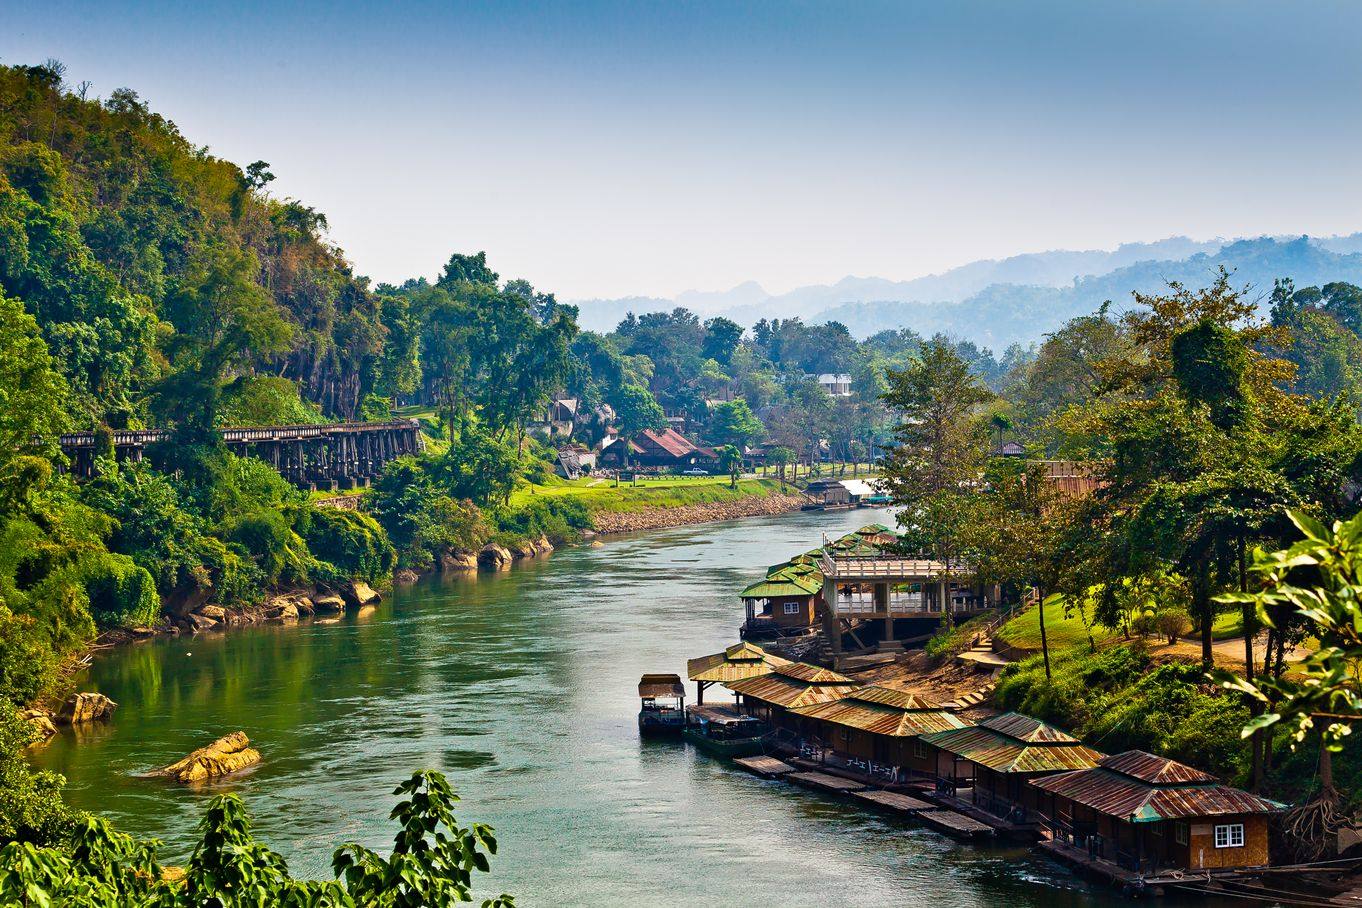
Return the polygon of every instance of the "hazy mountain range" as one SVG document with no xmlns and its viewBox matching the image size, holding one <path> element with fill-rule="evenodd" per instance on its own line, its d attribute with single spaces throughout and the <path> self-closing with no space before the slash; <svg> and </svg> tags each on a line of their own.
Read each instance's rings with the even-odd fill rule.
<svg viewBox="0 0 1362 908">
<path fill-rule="evenodd" d="M 1362 284 L 1362 233 L 1321 239 L 1304 237 L 1198 241 L 1179 236 L 1151 243 L 1126 243 L 1113 250 L 1061 250 L 973 262 L 942 273 L 904 281 L 849 276 L 831 285 L 812 285 L 775 296 L 753 281 L 725 291 L 689 291 L 671 299 L 636 297 L 571 301 L 580 308 L 580 324 L 593 330 L 608 331 L 630 312 L 638 314 L 683 306 L 706 317 L 722 314 L 748 327 L 762 318 L 800 317 L 811 323 L 839 320 L 860 338 L 884 329 L 910 328 L 929 335 L 939 331 L 999 349 L 1013 342 L 1031 343 L 1075 315 L 1091 312 L 1108 299 L 1119 309 L 1129 305 L 1132 291 L 1155 292 L 1174 280 L 1195 288 L 1210 282 L 1221 265 L 1232 272 L 1235 286 L 1248 285 L 1255 296 L 1266 299 L 1276 278 L 1291 277 L 1299 288 L 1338 280 Z"/>
</svg>

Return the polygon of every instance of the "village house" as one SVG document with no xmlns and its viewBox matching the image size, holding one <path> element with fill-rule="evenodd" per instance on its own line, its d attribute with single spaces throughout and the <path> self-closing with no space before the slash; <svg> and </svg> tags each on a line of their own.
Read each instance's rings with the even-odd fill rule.
<svg viewBox="0 0 1362 908">
<path fill-rule="evenodd" d="M 527 428 L 531 433 L 545 437 L 570 437 L 574 431 L 578 408 L 578 400 L 574 398 L 556 398 L 548 404 L 542 414 L 528 424 Z"/>
<path fill-rule="evenodd" d="M 934 768 L 930 752 L 923 744 L 923 735 L 967 728 L 969 721 L 915 694 L 887 686 L 865 686 L 851 691 L 841 698 L 791 708 L 802 741 L 825 751 L 824 757 L 871 775 L 885 775 L 897 779 L 912 775 L 929 775 Z"/>
<path fill-rule="evenodd" d="M 809 482 L 805 490 L 805 495 L 811 499 L 811 503 L 827 509 L 856 507 L 876 501 L 882 501 L 884 497 L 873 482 L 860 479 L 819 479 Z"/>
<path fill-rule="evenodd" d="M 728 647 L 722 652 L 687 660 L 688 678 L 697 685 L 697 704 L 703 704 L 705 688 L 716 683 L 723 684 L 769 674 L 778 667 L 791 664 L 790 660 L 771 654 L 757 645 L 743 642 Z"/>
<path fill-rule="evenodd" d="M 1037 807 L 1060 841 L 1086 850 L 1090 857 L 1111 862 L 1129 870 L 1150 874 L 1162 869 L 1199 870 L 1257 867 L 1269 864 L 1268 819 L 1285 805 L 1220 783 L 1214 776 L 1173 760 L 1134 750 L 1101 758 L 1096 767 L 1046 776 L 1029 782 L 1037 791 Z"/>
<path fill-rule="evenodd" d="M 1104 755 L 1083 745 L 1081 741 L 1042 721 L 1015 712 L 987 718 L 973 727 L 952 729 L 925 735 L 920 739 L 931 764 L 930 770 L 939 780 L 942 788 L 956 795 L 962 787 L 970 789 L 971 803 L 999 816 L 1023 820 L 1028 810 L 1036 810 L 1038 793 L 1027 782 L 1049 774 L 1095 767 Z"/>
<path fill-rule="evenodd" d="M 604 467 L 619 468 L 625 466 L 625 454 L 627 445 L 629 466 L 681 469 L 713 466 L 717 460 L 717 455 L 712 449 L 696 445 L 671 428 L 659 430 L 643 430 L 626 441 L 622 440 L 604 449 L 599 456 L 599 463 Z"/>
<path fill-rule="evenodd" d="M 554 467 L 556 474 L 565 479 L 577 479 L 592 472 L 595 468 L 597 458 L 597 454 L 581 445 L 569 445 L 557 449 Z"/>
<path fill-rule="evenodd" d="M 797 733 L 799 717 L 789 712 L 797 707 L 840 699 L 860 686 L 856 681 L 842 674 L 819 666 L 796 662 L 774 667 L 770 673 L 724 684 L 737 695 L 746 713 L 765 719 L 774 728 L 781 728 Z"/>
<path fill-rule="evenodd" d="M 852 375 L 844 373 L 825 373 L 817 375 L 816 380 L 820 387 L 832 397 L 849 397 L 852 393 Z"/>
<path fill-rule="evenodd" d="M 817 605 L 822 589 L 823 579 L 812 557 L 806 555 L 787 563 L 770 567 L 765 578 L 744 588 L 739 595 L 745 606 L 746 618 L 740 633 L 744 638 L 781 636 L 802 631 L 814 626 L 817 619 Z"/>
</svg>

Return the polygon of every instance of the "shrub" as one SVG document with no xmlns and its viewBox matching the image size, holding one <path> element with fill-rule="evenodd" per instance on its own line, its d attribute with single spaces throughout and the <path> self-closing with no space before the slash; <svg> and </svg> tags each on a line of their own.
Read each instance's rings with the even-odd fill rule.
<svg viewBox="0 0 1362 908">
<path fill-rule="evenodd" d="M 280 511 L 261 508 L 230 519 L 224 526 L 225 536 L 228 541 L 252 559 L 259 570 L 263 584 L 272 585 L 280 581 L 291 583 L 308 581 L 315 562 L 305 545 L 292 528 L 287 518 Z"/>
<path fill-rule="evenodd" d="M 502 512 L 497 515 L 497 527 L 500 532 L 514 537 L 534 539 L 544 535 L 556 545 L 581 539 L 581 531 L 592 526 L 591 515 L 584 503 L 572 498 L 544 498 L 534 498 L 519 508 Z"/>
<path fill-rule="evenodd" d="M 361 512 L 319 507 L 313 512 L 304 538 L 315 557 L 334 568 L 337 576 L 332 579 L 355 578 L 374 580 L 391 573 L 396 557 L 394 549 L 382 527 L 371 517 Z"/>
<path fill-rule="evenodd" d="M 90 612 L 98 627 L 131 627 L 153 624 L 159 615 L 160 603 L 154 580 L 149 572 L 124 554 L 102 553 L 84 560 L 81 566 L 81 574 L 88 598 Z"/>
<path fill-rule="evenodd" d="M 1192 626 L 1192 622 L 1187 612 L 1179 608 L 1164 608 L 1157 613 L 1155 624 L 1158 632 L 1166 638 L 1169 644 L 1175 644 L 1181 636 L 1189 632 Z"/>
</svg>

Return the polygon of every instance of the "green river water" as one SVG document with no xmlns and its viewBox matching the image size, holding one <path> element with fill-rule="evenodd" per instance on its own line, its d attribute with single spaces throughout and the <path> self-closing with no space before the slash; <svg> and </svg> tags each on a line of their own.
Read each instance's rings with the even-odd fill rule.
<svg viewBox="0 0 1362 908">
<path fill-rule="evenodd" d="M 120 702 L 114 722 L 75 734 L 69 728 L 35 757 L 42 766 L 65 773 L 73 803 L 109 815 L 123 830 L 164 840 L 167 859 L 183 861 L 210 791 L 233 790 L 244 796 L 261 837 L 287 858 L 296 875 L 329 876 L 329 852 L 345 840 L 387 850 L 392 786 L 419 767 L 445 771 L 463 797 L 460 815 L 494 824 L 502 844 L 487 891 L 511 891 L 525 905 L 1061 906 L 1120 903 L 1024 849 L 969 846 L 840 800 L 745 774 L 677 742 L 640 742 L 635 727 L 637 678 L 645 671 L 684 671 L 686 659 L 734 643 L 742 609 L 733 594 L 766 566 L 819 543 L 822 533 L 840 533 L 887 516 L 863 511 L 739 521 L 651 532 L 558 552 L 505 573 L 429 580 L 396 592 L 374 611 L 328 623 L 257 627 L 190 638 L 158 639 L 102 653 L 83 684 Z M 264 755 L 263 765 L 214 789 L 194 791 L 136 777 L 234 728 L 245 730 Z"/>
</svg>

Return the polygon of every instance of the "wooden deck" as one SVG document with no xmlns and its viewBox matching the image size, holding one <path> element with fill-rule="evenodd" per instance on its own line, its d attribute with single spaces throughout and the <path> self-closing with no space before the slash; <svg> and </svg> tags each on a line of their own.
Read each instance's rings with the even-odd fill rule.
<svg viewBox="0 0 1362 908">
<path fill-rule="evenodd" d="M 795 772 L 795 767 L 773 757 L 765 756 L 738 757 L 733 760 L 735 764 L 748 771 L 765 778 L 773 778 Z"/>
<path fill-rule="evenodd" d="M 865 790 L 854 793 L 854 796 L 880 807 L 897 812 L 914 815 L 922 811 L 934 809 L 934 805 L 905 794 L 880 790 Z"/>
<path fill-rule="evenodd" d="M 994 836 L 994 829 L 979 821 L 943 808 L 936 808 L 918 812 L 915 816 L 920 821 L 930 827 L 954 837 L 965 839 L 976 839 Z"/>
<path fill-rule="evenodd" d="M 819 772 L 793 772 L 782 777 L 803 786 L 836 793 L 852 793 L 860 791 L 866 787 L 864 784 L 848 779 Z"/>
</svg>

